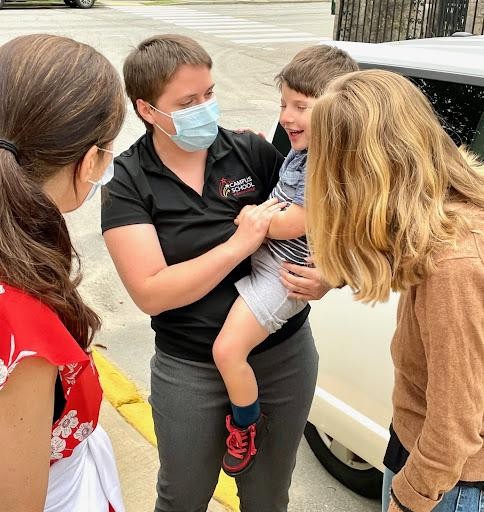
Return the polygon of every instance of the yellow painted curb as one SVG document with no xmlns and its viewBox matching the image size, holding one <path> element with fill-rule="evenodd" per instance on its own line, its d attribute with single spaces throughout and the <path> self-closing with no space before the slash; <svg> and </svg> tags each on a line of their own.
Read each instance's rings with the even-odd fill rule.
<svg viewBox="0 0 484 512">
<path fill-rule="evenodd" d="M 93 350 L 93 357 L 98 370 L 105 398 L 114 406 L 121 416 L 141 434 L 151 445 L 156 446 L 156 440 L 150 405 L 143 398 L 137 389 L 135 384 L 122 374 L 120 370 L 97 350 Z M 215 499 L 234 512 L 239 511 L 239 502 L 235 480 L 229 477 L 221 471 L 214 495 Z"/>
<path fill-rule="evenodd" d="M 119 406 L 118 411 L 124 418 L 127 422 L 140 432 L 141 435 L 154 446 L 156 446 L 156 439 L 152 417 L 150 404 L 146 402 L 140 403 L 126 404 Z"/>
<path fill-rule="evenodd" d="M 99 374 L 105 398 L 118 410 L 121 405 L 140 403 L 145 402 L 139 393 L 134 383 L 124 376 L 118 369 L 96 350 L 94 350 L 93 355 Z"/>
</svg>

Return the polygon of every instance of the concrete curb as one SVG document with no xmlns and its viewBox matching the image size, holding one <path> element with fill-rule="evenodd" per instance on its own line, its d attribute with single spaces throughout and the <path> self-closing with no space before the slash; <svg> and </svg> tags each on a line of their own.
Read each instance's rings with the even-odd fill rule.
<svg viewBox="0 0 484 512">
<path fill-rule="evenodd" d="M 156 446 L 156 439 L 150 405 L 140 394 L 134 382 L 129 379 L 112 363 L 97 350 L 93 350 L 93 356 L 100 378 L 105 397 L 125 420 L 145 438 L 151 445 Z M 216 489 L 213 498 L 231 511 L 235 512 L 239 511 L 239 503 L 235 481 L 221 471 Z"/>
</svg>

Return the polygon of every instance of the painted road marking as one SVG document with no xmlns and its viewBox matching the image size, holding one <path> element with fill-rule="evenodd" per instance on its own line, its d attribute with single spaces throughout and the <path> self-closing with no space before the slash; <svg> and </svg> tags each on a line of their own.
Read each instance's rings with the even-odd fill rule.
<svg viewBox="0 0 484 512">
<path fill-rule="evenodd" d="M 235 33 L 240 32 L 260 32 L 260 29 L 258 27 L 252 28 L 239 28 L 233 27 L 235 28 L 224 28 L 210 29 L 205 31 L 206 33 L 213 34 L 221 34 L 233 32 Z M 264 32 L 287 32 L 287 29 L 281 28 L 266 28 Z"/>
<path fill-rule="evenodd" d="M 222 38 L 238 44 L 258 44 L 287 42 L 318 41 L 322 38 L 309 32 L 298 32 L 289 28 L 278 27 L 274 25 L 240 18 L 209 13 L 184 7 L 162 6 L 147 6 L 143 8 L 136 6 L 112 6 L 111 8 L 125 13 L 162 21 L 162 22 L 201 32 L 213 37 Z"/>
<path fill-rule="evenodd" d="M 315 41 L 319 41 L 320 39 L 313 36 L 309 37 L 297 37 L 291 38 L 287 37 L 283 38 L 271 38 L 249 39 L 246 38 L 242 39 L 234 39 L 231 41 L 240 44 L 268 43 L 281 42 L 294 42 Z"/>
</svg>

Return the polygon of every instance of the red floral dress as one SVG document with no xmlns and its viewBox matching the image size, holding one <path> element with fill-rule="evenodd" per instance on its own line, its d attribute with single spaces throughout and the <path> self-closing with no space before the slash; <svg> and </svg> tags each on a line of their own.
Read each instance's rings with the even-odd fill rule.
<svg viewBox="0 0 484 512">
<path fill-rule="evenodd" d="M 8 378 L 22 360 L 28 357 L 42 357 L 53 365 L 58 367 L 65 400 L 65 407 L 59 419 L 53 424 L 51 439 L 51 471 L 45 512 L 53 512 L 60 508 L 54 503 L 59 501 L 59 496 L 52 500 L 48 493 L 69 495 L 70 502 L 77 501 L 79 510 L 110 510 L 120 512 L 124 510 L 120 496 L 117 474 L 113 461 L 110 467 L 116 474 L 95 485 L 87 485 L 82 474 L 69 482 L 62 483 L 55 481 L 61 473 L 68 474 L 68 467 L 75 471 L 78 464 L 96 466 L 112 452 L 109 442 L 103 436 L 100 442 L 96 439 L 104 434 L 92 436 L 96 430 L 102 398 L 102 392 L 97 371 L 91 357 L 82 350 L 53 311 L 40 301 L 17 289 L 0 283 L 0 391 L 6 385 Z M 77 455 L 65 465 L 65 470 L 52 472 L 53 467 L 74 454 Z M 106 489 L 105 496 L 93 497 L 92 493 L 86 492 L 86 488 L 96 489 L 96 494 L 101 494 L 99 489 Z M 93 501 L 106 502 L 106 508 L 97 508 Z M 99 442 L 103 444 L 101 456 L 98 449 Z M 78 493 L 73 484 L 83 488 Z M 93 446 L 86 450 L 88 439 Z M 69 506 L 69 510 L 78 510 L 73 506 Z M 113 501 L 118 503 L 115 508 Z M 83 443 L 87 444 L 78 449 Z M 106 468 L 99 472 L 104 473 Z"/>
</svg>

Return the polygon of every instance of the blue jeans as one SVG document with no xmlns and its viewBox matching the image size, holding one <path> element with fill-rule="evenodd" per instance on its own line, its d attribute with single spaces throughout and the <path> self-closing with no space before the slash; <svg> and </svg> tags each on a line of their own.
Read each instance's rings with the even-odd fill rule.
<svg viewBox="0 0 484 512">
<path fill-rule="evenodd" d="M 484 512 L 484 491 L 476 487 L 456 486 L 444 495 L 440 503 L 434 508 L 432 512 Z M 382 512 L 387 512 L 389 507 L 391 484 L 392 480 L 395 475 L 393 472 L 386 468 L 384 473 L 382 499 Z"/>
</svg>

